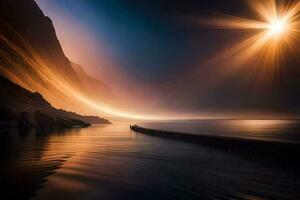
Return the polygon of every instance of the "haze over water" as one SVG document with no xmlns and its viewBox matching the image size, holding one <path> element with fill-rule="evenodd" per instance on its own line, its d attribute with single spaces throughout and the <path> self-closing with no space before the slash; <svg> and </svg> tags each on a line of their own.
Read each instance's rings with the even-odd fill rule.
<svg viewBox="0 0 300 200">
<path fill-rule="evenodd" d="M 1 178 L 1 189 L 12 196 L 37 199 L 88 199 L 276 199 L 280 200 L 287 199 L 299 199 L 299 192 L 300 186 L 299 173 L 271 165 L 266 165 L 262 162 L 249 159 L 245 156 L 186 142 L 165 139 L 137 133 L 130 131 L 128 123 L 117 123 L 109 125 L 99 125 L 83 129 L 75 129 L 57 132 L 32 131 L 28 133 L 19 133 L 13 130 L 1 132 Z M 287 130 L 294 126 L 287 124 L 279 127 L 275 124 L 264 130 L 277 135 L 276 131 Z M 229 123 L 227 122 L 213 122 L 208 126 L 201 126 L 207 129 L 219 126 L 219 123 Z M 249 134 L 256 134 L 250 130 Z"/>
</svg>

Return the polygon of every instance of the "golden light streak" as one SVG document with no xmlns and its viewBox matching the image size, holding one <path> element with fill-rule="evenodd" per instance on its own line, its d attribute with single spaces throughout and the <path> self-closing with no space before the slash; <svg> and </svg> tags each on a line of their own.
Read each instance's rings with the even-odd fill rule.
<svg viewBox="0 0 300 200">
<path fill-rule="evenodd" d="M 25 41 L 18 33 L 12 30 L 13 33 L 16 34 L 17 41 L 11 41 L 1 34 L 0 35 L 0 43 L 7 46 L 12 51 L 8 52 L 0 50 L 0 56 L 8 62 L 10 66 L 0 65 L 0 74 L 6 77 L 12 81 L 33 92 L 37 91 L 42 94 L 44 98 L 57 108 L 61 108 L 74 111 L 79 113 L 88 114 L 92 113 L 101 116 L 105 114 L 111 117 L 119 117 L 131 119 L 148 120 L 179 119 L 179 118 L 166 115 L 146 115 L 133 113 L 115 108 L 108 104 L 92 98 L 86 93 L 82 91 L 75 85 L 66 80 L 61 73 L 55 70 L 55 66 L 51 66 L 51 64 L 43 59 L 41 55 L 32 48 L 30 44 Z M 15 55 L 21 58 L 22 62 L 15 61 L 13 55 Z"/>
<path fill-rule="evenodd" d="M 136 119 L 161 119 L 160 117 L 135 114 L 122 111 L 113 108 L 106 104 L 92 98 L 87 94 L 79 90 L 77 86 L 71 83 L 63 77 L 60 72 L 56 71 L 54 66 L 44 60 L 26 41 L 16 31 L 12 30 L 13 35 L 14 33 L 18 41 L 11 41 L 1 34 L 0 35 L 0 42 L 11 50 L 8 52 L 0 50 L 1 57 L 8 62 L 10 66 L 0 65 L 0 74 L 8 78 L 14 82 L 31 91 L 39 91 L 51 104 L 57 108 L 61 108 L 74 111 L 81 113 L 88 113 L 92 110 L 97 114 L 101 115 L 106 114 L 127 118 Z M 14 59 L 14 55 L 22 59 L 22 63 Z"/>
</svg>

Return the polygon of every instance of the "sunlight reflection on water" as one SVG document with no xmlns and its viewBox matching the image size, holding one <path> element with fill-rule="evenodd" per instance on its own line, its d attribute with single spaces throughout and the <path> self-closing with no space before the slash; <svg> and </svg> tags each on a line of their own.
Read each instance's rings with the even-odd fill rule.
<svg viewBox="0 0 300 200">
<path fill-rule="evenodd" d="M 101 125 L 83 129 L 75 129 L 59 133 L 55 132 L 50 134 L 32 133 L 22 136 L 18 133 L 12 134 L 1 134 L 1 141 L 7 145 L 1 146 L 5 153 L 1 157 L 1 173 L 8 172 L 5 179 L 10 181 L 12 185 L 1 184 L 15 193 L 21 194 L 24 190 L 23 182 L 29 189 L 24 192 L 32 192 L 27 196 L 36 199 L 141 199 L 281 199 L 299 199 L 300 184 L 298 175 L 287 170 L 274 168 L 230 153 L 194 144 L 148 136 L 130 131 L 128 124 L 124 123 L 117 123 L 110 125 Z"/>
</svg>

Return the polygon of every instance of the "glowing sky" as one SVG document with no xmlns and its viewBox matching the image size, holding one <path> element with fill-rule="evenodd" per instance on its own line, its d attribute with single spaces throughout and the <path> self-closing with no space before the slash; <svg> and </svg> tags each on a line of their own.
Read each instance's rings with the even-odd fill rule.
<svg viewBox="0 0 300 200">
<path fill-rule="evenodd" d="M 296 78 L 299 72 L 293 55 L 285 55 L 285 64 L 290 66 L 283 69 L 284 76 L 280 76 L 280 87 L 275 83 L 269 69 L 265 68 L 266 63 L 257 61 L 249 63 L 241 62 L 241 57 L 254 56 L 249 54 L 242 53 L 239 60 L 233 59 L 239 50 L 253 42 L 253 30 L 236 27 L 246 23 L 251 26 L 249 19 L 255 21 L 260 20 L 261 16 L 254 12 L 253 6 L 262 11 L 266 8 L 273 9 L 269 5 L 260 7 L 259 3 L 264 1 L 251 1 L 251 5 L 246 1 L 228 0 L 224 1 L 212 0 L 193 0 L 181 1 L 177 0 L 149 1 L 134 0 L 129 2 L 114 0 L 107 1 L 91 0 L 36 0 L 43 12 L 53 20 L 60 41 L 67 56 L 73 61 L 82 65 L 88 73 L 103 81 L 128 104 L 128 109 L 133 109 L 134 105 L 139 109 L 146 105 L 152 113 L 158 113 L 162 110 L 171 111 L 177 110 L 181 113 L 202 113 L 208 110 L 231 111 L 256 108 L 269 110 L 282 104 L 289 108 L 294 106 L 299 98 L 298 91 L 299 82 Z M 270 31 L 278 34 L 282 28 L 275 21 Z M 276 6 L 287 2 L 267 0 L 275 5 L 275 10 L 281 8 Z M 298 41 L 294 40 L 290 45 L 297 46 Z M 290 5 L 297 1 L 289 1 Z M 159 111 L 153 110 L 156 106 Z"/>
</svg>

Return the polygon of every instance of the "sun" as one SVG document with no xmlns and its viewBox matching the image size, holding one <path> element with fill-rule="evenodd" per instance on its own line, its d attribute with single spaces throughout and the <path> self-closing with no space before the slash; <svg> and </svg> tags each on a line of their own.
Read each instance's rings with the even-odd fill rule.
<svg viewBox="0 0 300 200">
<path fill-rule="evenodd" d="M 267 29 L 268 28 L 270 36 L 271 35 L 278 36 L 283 34 L 287 29 L 287 24 L 284 20 L 280 19 L 277 19 L 273 21 L 268 25 Z"/>
<path fill-rule="evenodd" d="M 300 0 L 288 0 L 284 1 L 272 0 L 251 0 L 247 1 L 249 8 L 249 12 L 245 13 L 245 16 L 236 16 L 228 14 L 216 14 L 207 18 L 198 18 L 199 23 L 207 28 L 213 28 L 224 31 L 229 30 L 232 35 L 232 42 L 214 54 L 208 64 L 216 66 L 226 66 L 223 76 L 236 73 L 244 68 L 250 77 L 257 77 L 258 84 L 262 84 L 262 87 L 267 87 L 267 83 L 271 83 L 273 88 L 273 84 L 279 77 L 283 77 L 282 75 L 291 66 L 287 66 L 292 56 L 296 57 L 300 47 Z M 237 32 L 240 36 L 236 37 Z"/>
</svg>

